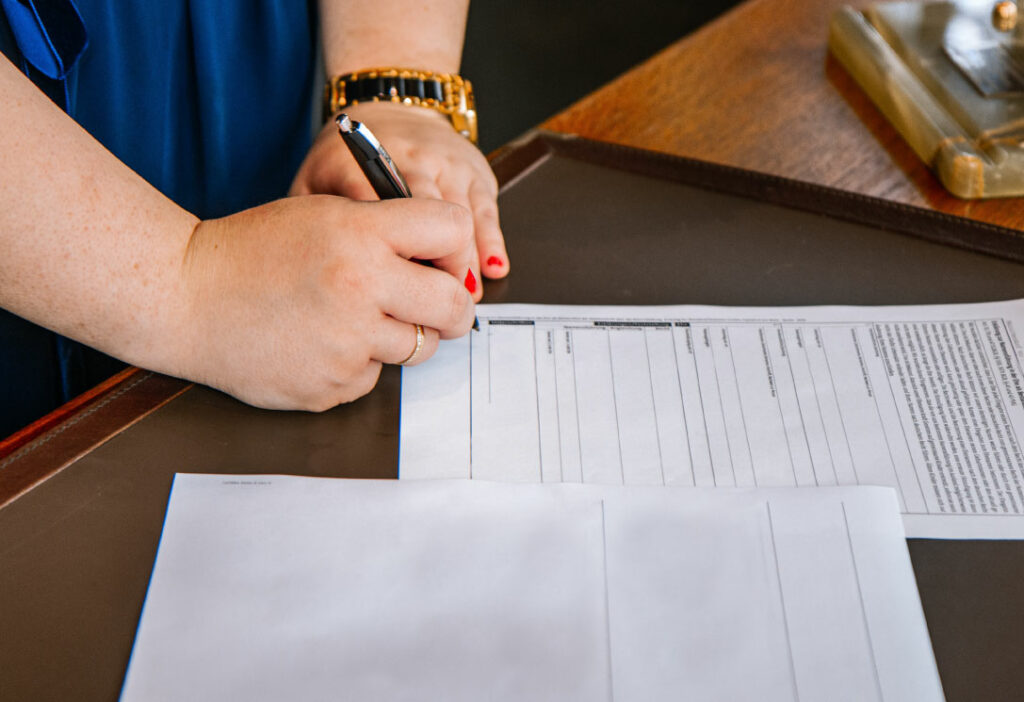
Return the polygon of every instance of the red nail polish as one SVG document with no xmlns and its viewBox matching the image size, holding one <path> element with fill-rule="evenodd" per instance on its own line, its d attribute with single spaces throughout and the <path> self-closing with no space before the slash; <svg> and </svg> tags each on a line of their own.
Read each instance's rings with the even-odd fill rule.
<svg viewBox="0 0 1024 702">
<path fill-rule="evenodd" d="M 475 293 L 477 286 L 477 281 L 471 269 L 468 271 L 464 281 L 465 288 L 471 293 Z"/>
<path fill-rule="evenodd" d="M 503 263 L 502 259 L 496 256 L 492 256 L 487 259 L 487 264 L 491 266 L 496 266 L 500 267 Z"/>
</svg>

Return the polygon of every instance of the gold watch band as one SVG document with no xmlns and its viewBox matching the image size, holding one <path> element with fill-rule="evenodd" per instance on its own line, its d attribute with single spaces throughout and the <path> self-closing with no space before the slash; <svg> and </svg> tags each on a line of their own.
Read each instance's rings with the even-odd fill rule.
<svg viewBox="0 0 1024 702">
<path fill-rule="evenodd" d="M 448 117 L 456 131 L 472 141 L 477 143 L 477 116 L 471 82 L 456 74 L 443 73 L 403 68 L 377 68 L 331 77 L 325 85 L 324 104 L 325 118 L 332 116 L 347 106 L 367 102 L 390 102 L 436 109 Z"/>
</svg>

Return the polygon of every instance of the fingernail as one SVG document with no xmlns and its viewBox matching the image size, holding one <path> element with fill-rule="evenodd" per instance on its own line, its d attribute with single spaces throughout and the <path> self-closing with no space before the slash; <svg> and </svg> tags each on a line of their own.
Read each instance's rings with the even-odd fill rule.
<svg viewBox="0 0 1024 702">
<path fill-rule="evenodd" d="M 468 271 L 464 281 L 465 288 L 471 293 L 475 293 L 477 286 L 477 281 L 471 269 Z"/>
<path fill-rule="evenodd" d="M 496 256 L 492 256 L 487 259 L 487 264 L 491 266 L 497 266 L 499 267 L 503 265 L 502 259 Z"/>
</svg>

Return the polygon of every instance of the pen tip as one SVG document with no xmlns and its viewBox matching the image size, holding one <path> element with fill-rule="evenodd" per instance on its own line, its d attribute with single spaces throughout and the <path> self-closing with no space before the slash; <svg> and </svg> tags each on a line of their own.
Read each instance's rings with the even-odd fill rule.
<svg viewBox="0 0 1024 702">
<path fill-rule="evenodd" d="M 478 331 L 480 330 L 479 318 L 478 317 L 474 317 L 474 322 L 472 328 L 473 330 Z"/>
<path fill-rule="evenodd" d="M 340 113 L 335 119 L 339 129 L 342 133 L 349 133 L 353 131 L 353 126 L 351 120 L 348 115 L 344 113 Z"/>
</svg>

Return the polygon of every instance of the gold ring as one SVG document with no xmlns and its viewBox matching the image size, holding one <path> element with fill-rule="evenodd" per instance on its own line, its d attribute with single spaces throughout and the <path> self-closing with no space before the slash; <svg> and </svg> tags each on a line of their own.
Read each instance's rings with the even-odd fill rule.
<svg viewBox="0 0 1024 702">
<path fill-rule="evenodd" d="M 425 338 L 424 331 L 424 327 L 420 324 L 415 324 L 416 336 L 416 342 L 413 351 L 403 360 L 397 363 L 399 365 L 404 366 L 412 363 L 420 353 L 423 347 Z"/>
</svg>

